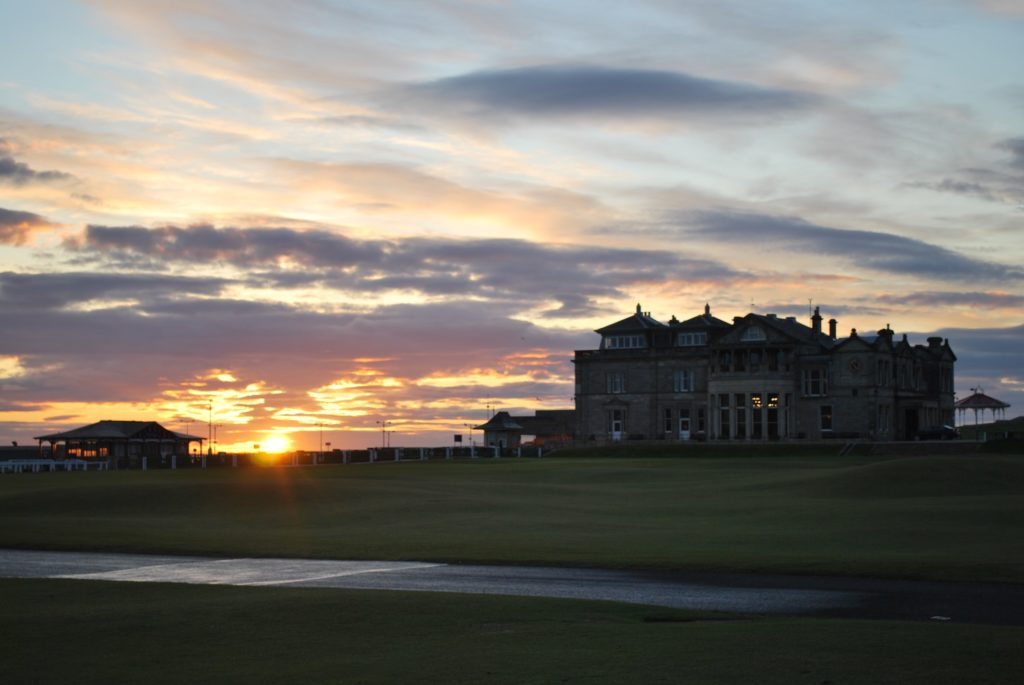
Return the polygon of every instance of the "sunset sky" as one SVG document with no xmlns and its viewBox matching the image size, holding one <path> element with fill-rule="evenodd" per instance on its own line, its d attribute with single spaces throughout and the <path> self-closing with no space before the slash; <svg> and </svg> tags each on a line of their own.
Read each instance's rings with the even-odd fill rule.
<svg viewBox="0 0 1024 685">
<path fill-rule="evenodd" d="M 321 429 L 335 448 L 380 444 L 380 421 L 389 420 L 393 445 L 445 444 L 497 408 L 515 412 L 572 407 L 572 350 L 596 347 L 594 329 L 627 316 L 639 302 L 660 321 L 711 311 L 723 320 L 752 311 L 807 318 L 810 300 L 845 333 L 890 327 L 922 344 L 926 335 L 947 336 L 958 358 L 956 388 L 960 398 L 975 388 L 1024 409 L 1024 1 L 997 0 L 735 2 L 648 0 L 628 2 L 234 0 L 0 0 L 0 440 L 2 444 L 103 419 L 148 419 L 205 436 L 211 403 L 221 449 L 244 449 L 282 435 L 298 448 L 317 449 Z"/>
</svg>

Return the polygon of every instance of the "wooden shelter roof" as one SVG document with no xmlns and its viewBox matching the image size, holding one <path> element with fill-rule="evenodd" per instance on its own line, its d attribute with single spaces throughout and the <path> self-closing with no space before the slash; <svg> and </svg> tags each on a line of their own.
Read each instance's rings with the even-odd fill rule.
<svg viewBox="0 0 1024 685">
<path fill-rule="evenodd" d="M 955 407 L 958 409 L 990 409 L 992 410 L 1009 408 L 1011 405 L 989 396 L 981 392 L 976 392 L 971 395 L 956 402 Z"/>
<path fill-rule="evenodd" d="M 33 438 L 41 441 L 58 442 L 70 440 L 113 440 L 174 439 L 203 441 L 202 437 L 171 431 L 154 421 L 133 421 L 101 420 L 101 421 L 68 431 L 39 436 Z"/>
</svg>

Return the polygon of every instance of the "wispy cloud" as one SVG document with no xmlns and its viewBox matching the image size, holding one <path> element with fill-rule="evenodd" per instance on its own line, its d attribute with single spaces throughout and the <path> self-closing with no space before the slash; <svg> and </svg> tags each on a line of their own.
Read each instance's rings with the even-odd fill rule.
<svg viewBox="0 0 1024 685">
<path fill-rule="evenodd" d="M 380 263 L 383 253 L 382 244 L 375 241 L 356 241 L 339 234 L 316 230 L 302 231 L 286 228 L 243 229 L 230 227 L 218 229 L 210 225 L 195 225 L 187 227 L 168 226 L 150 229 L 136 226 L 117 227 L 89 225 L 82 236 L 68 240 L 69 245 L 96 251 L 109 250 L 139 254 L 149 258 L 178 261 L 227 262 L 242 266 L 256 266 L 277 263 L 285 259 L 315 266 L 342 267 Z"/>
<path fill-rule="evenodd" d="M 962 281 L 1024 281 L 1024 268 L 971 258 L 946 248 L 913 238 L 876 231 L 825 227 L 794 217 L 712 211 L 684 213 L 680 218 L 681 223 L 692 227 L 690 231 L 705 239 L 725 243 L 766 246 L 813 254 L 822 254 L 875 271 Z"/>
<path fill-rule="evenodd" d="M 26 164 L 18 161 L 9 156 L 0 156 L 0 183 L 6 183 L 17 186 L 22 186 L 32 183 L 48 183 L 72 180 L 74 177 L 70 174 L 56 170 L 38 171 Z"/>
<path fill-rule="evenodd" d="M 389 291 L 411 291 L 426 296 L 482 298 L 502 302 L 513 311 L 543 308 L 546 303 L 554 304 L 551 316 L 587 315 L 595 311 L 594 299 L 622 297 L 631 286 L 661 279 L 665 273 L 685 273 L 692 279 L 724 281 L 739 278 L 741 274 L 714 260 L 654 250 L 568 245 L 548 245 L 522 240 L 486 239 L 482 240 L 418 237 L 386 240 L 356 240 L 336 232 L 323 230 L 215 228 L 207 224 L 188 227 L 167 226 L 158 228 L 89 226 L 83 234 L 67 242 L 69 248 L 114 260 L 122 268 L 143 259 L 166 263 L 223 263 L 246 269 L 261 264 L 265 269 L 251 275 L 250 282 L 279 288 L 320 286 L 351 292 L 380 294 Z"/>
<path fill-rule="evenodd" d="M 948 176 L 936 181 L 914 181 L 903 184 L 904 187 L 923 188 L 939 192 L 971 196 L 992 202 L 1015 205 L 1024 209 L 1024 138 L 1010 138 L 1001 140 L 992 146 L 995 150 L 1009 152 L 1009 157 L 989 167 L 976 167 L 957 169 L 952 176 Z"/>
<path fill-rule="evenodd" d="M 196 295 L 210 296 L 218 294 L 232 282 L 225 279 L 143 274 L 121 274 L 94 272 L 64 272 L 51 274 L 0 272 L 0 300 L 6 310 L 47 310 L 71 308 L 90 302 L 153 302 Z"/>
<path fill-rule="evenodd" d="M 997 309 L 1019 309 L 1024 308 L 1024 295 L 1005 292 L 963 291 L 925 291 L 908 293 L 904 295 L 886 294 L 878 296 L 878 301 L 887 305 L 896 305 L 940 308 L 953 306 L 958 307 L 968 307 L 986 310 Z"/>
<path fill-rule="evenodd" d="M 686 123 L 713 120 L 762 122 L 803 112 L 814 107 L 821 99 L 810 93 L 700 77 L 681 72 L 588 65 L 542 65 L 510 69 L 483 70 L 403 87 L 395 95 L 396 101 L 411 109 L 477 123 L 532 122 L 565 119 L 588 121 L 653 121 Z"/>
</svg>

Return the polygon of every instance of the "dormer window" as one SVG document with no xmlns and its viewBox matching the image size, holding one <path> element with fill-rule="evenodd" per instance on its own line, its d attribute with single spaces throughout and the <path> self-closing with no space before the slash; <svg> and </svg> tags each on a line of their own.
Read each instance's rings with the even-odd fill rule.
<svg viewBox="0 0 1024 685">
<path fill-rule="evenodd" d="M 741 340 L 745 342 L 750 342 L 765 341 L 767 337 L 763 329 L 757 326 L 753 326 L 745 329 L 741 335 Z"/>
<path fill-rule="evenodd" d="M 707 333 L 702 331 L 700 332 L 687 332 L 679 333 L 677 337 L 677 345 L 683 347 L 688 347 L 703 346 L 707 344 Z"/>
<path fill-rule="evenodd" d="M 646 347 L 646 341 L 644 335 L 614 335 L 605 337 L 605 349 L 633 349 Z"/>
</svg>

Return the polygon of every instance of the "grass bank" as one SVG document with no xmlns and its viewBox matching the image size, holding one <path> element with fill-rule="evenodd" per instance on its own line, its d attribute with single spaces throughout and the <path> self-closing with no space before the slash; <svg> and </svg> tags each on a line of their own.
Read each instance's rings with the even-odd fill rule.
<svg viewBox="0 0 1024 685">
<path fill-rule="evenodd" d="M 880 459 L 782 455 L 768 457 L 596 458 L 587 455 L 537 460 L 490 460 L 244 470 L 19 474 L 0 476 L 0 547 L 78 549 L 218 555 L 445 561 L 885 576 L 953 580 L 1024 581 L 1024 458 L 1012 455 L 939 456 Z"/>
<path fill-rule="evenodd" d="M 315 683 L 558 683 L 671 682 L 789 684 L 798 683 L 936 685 L 963 683 L 1017 684 L 1022 665 L 1019 651 L 1024 628 L 917 623 L 729 617 L 597 602 L 317 589 L 246 588 L 77 581 L 0 579 L 0 644 L 5 682 L 20 683 Z"/>
</svg>

